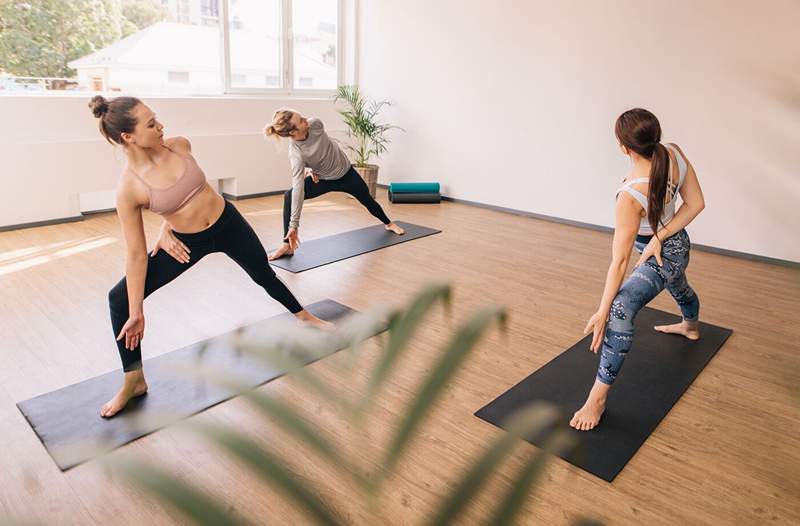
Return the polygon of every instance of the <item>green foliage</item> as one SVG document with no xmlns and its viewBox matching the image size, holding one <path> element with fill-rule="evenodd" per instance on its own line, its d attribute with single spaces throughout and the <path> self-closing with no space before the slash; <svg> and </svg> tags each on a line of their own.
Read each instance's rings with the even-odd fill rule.
<svg viewBox="0 0 800 526">
<path fill-rule="evenodd" d="M 0 70 L 19 76 L 42 77 L 71 77 L 74 72 L 66 65 L 71 61 L 99 50 L 155 21 L 163 20 L 167 13 L 153 0 L 0 0 Z"/>
<path fill-rule="evenodd" d="M 385 133 L 392 129 L 401 129 L 399 127 L 379 122 L 377 116 L 384 106 L 390 105 L 389 101 L 368 101 L 362 94 L 357 86 L 340 86 L 334 97 L 335 102 L 342 101 L 347 104 L 345 110 L 337 110 L 347 125 L 349 136 L 355 139 L 355 146 L 349 145 L 344 146 L 352 153 L 352 160 L 355 165 L 361 167 L 367 166 L 373 156 L 378 157 L 385 152 L 390 141 Z"/>
<path fill-rule="evenodd" d="M 257 390 L 248 388 L 222 371 L 204 371 L 205 378 L 237 390 L 265 418 L 312 451 L 344 479 L 360 490 L 364 506 L 374 515 L 380 515 L 379 501 L 403 457 L 413 446 L 413 439 L 447 388 L 449 382 L 488 329 L 497 322 L 505 329 L 506 310 L 500 307 L 488 307 L 479 310 L 457 329 L 435 358 L 430 371 L 421 381 L 398 420 L 392 436 L 372 460 L 362 453 L 375 445 L 371 443 L 369 413 L 378 395 L 385 389 L 401 356 L 408 351 L 414 335 L 426 316 L 437 303 L 450 304 L 451 291 L 450 285 L 440 283 L 427 286 L 416 295 L 405 309 L 373 310 L 338 326 L 336 334 L 328 335 L 317 331 L 292 329 L 288 336 L 278 336 L 275 341 L 237 346 L 237 350 L 247 353 L 289 373 L 310 395 L 337 408 L 347 425 L 336 432 L 346 433 L 345 442 L 364 446 L 357 455 L 348 455 L 337 446 L 330 431 L 311 428 L 298 410 Z M 455 524 L 495 471 L 523 437 L 535 435 L 547 437 L 543 450 L 529 455 L 488 519 L 490 524 L 511 524 L 542 473 L 550 454 L 572 446 L 565 430 L 564 421 L 552 405 L 534 404 L 517 413 L 483 453 L 467 468 L 425 523 L 433 525 Z M 255 442 L 242 433 L 220 425 L 190 420 L 184 427 L 199 434 L 300 507 L 318 524 L 335 525 L 346 523 L 313 483 L 293 472 L 289 460 Z M 364 393 L 354 400 L 310 373 L 297 357 L 320 345 L 349 345 L 350 359 L 339 370 L 340 376 L 335 385 L 351 381 L 353 372 L 358 369 L 358 353 L 363 341 L 388 323 L 388 341 L 369 376 Z M 218 524 L 224 506 L 221 502 L 150 464 L 129 461 L 121 466 L 124 473 L 162 500 L 181 510 L 196 524 Z M 387 524 L 388 516 L 376 520 Z"/>
<path fill-rule="evenodd" d="M 129 22 L 133 29 L 133 32 L 144 29 L 156 23 L 167 19 L 167 13 L 163 6 L 156 0 L 122 0 L 121 5 L 122 16 Z"/>
</svg>

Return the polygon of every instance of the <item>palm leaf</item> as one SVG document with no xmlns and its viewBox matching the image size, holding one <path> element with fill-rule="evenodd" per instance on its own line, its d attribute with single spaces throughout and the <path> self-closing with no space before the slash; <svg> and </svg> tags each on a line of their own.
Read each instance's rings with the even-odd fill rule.
<svg viewBox="0 0 800 526">
<path fill-rule="evenodd" d="M 505 526 L 513 523 L 514 518 L 521 508 L 530 489 L 541 475 L 547 462 L 552 454 L 560 451 L 572 445 L 571 436 L 563 429 L 555 432 L 551 437 L 546 440 L 542 449 L 539 453 L 531 458 L 521 470 L 517 479 L 513 484 L 506 497 L 496 508 L 495 515 L 490 524 L 497 526 Z"/>
<path fill-rule="evenodd" d="M 448 380 L 452 377 L 486 328 L 492 321 L 497 320 L 504 326 L 507 312 L 501 307 L 490 307 L 483 309 L 476 314 L 458 331 L 425 383 L 412 402 L 390 446 L 382 466 L 381 478 L 388 476 L 415 432 L 446 385 Z"/>
<path fill-rule="evenodd" d="M 388 142 L 383 134 L 393 129 L 402 129 L 398 127 L 382 124 L 376 120 L 377 115 L 385 106 L 392 105 L 388 100 L 376 101 L 367 101 L 362 94 L 357 86 L 340 86 L 333 97 L 334 103 L 342 101 L 347 105 L 346 109 L 336 111 L 341 115 L 348 128 L 348 136 L 359 138 L 360 147 L 353 151 L 355 155 L 354 161 L 356 165 L 363 166 L 368 164 L 372 156 L 379 157 L 381 153 L 385 152 Z"/>
<path fill-rule="evenodd" d="M 204 526 L 231 526 L 244 524 L 232 516 L 229 510 L 220 505 L 216 499 L 177 479 L 168 473 L 147 463 L 116 460 L 113 465 L 122 471 L 125 476 L 173 507 L 181 511 L 191 519 L 196 524 Z"/>
<path fill-rule="evenodd" d="M 204 438 L 210 439 L 229 453 L 236 457 L 249 469 L 263 480 L 272 485 L 292 499 L 310 515 L 314 517 L 319 523 L 331 526 L 340 524 L 334 513 L 296 477 L 284 464 L 278 457 L 264 450 L 249 440 L 238 434 L 214 425 L 197 422 L 191 422 L 190 426 L 196 428 Z"/>
<path fill-rule="evenodd" d="M 436 302 L 440 300 L 446 304 L 450 302 L 452 291 L 450 285 L 446 283 L 436 283 L 424 287 L 412 301 L 409 307 L 404 313 L 397 315 L 392 319 L 388 343 L 383 355 L 370 376 L 368 385 L 361 409 L 365 410 L 393 368 L 401 354 L 415 333 L 422 320 Z"/>
<path fill-rule="evenodd" d="M 537 434 L 554 425 L 559 420 L 559 413 L 553 406 L 537 403 L 517 412 L 506 427 L 507 431 L 497 438 L 489 449 L 485 451 L 479 460 L 475 462 L 461 480 L 457 487 L 452 491 L 440 507 L 438 512 L 429 524 L 439 526 L 451 523 L 465 508 L 503 459 L 513 448 L 521 437 Z"/>
<path fill-rule="evenodd" d="M 315 393 L 325 400 L 333 402 L 346 414 L 353 411 L 348 402 L 337 394 L 331 387 L 311 373 L 309 369 L 305 368 L 306 362 L 294 358 L 293 354 L 301 354 L 309 351 L 309 343 L 299 336 L 304 330 L 298 328 L 298 332 L 287 341 L 281 342 L 281 348 L 253 344 L 245 342 L 237 345 L 238 349 L 264 362 L 268 365 L 295 379 L 308 390 Z M 310 331 L 317 332 L 312 329 L 306 329 L 306 335 Z"/>
<path fill-rule="evenodd" d="M 240 393 L 245 399 L 265 416 L 270 418 L 284 430 L 318 453 L 336 467 L 357 477 L 357 473 L 351 468 L 330 439 L 317 429 L 311 428 L 299 414 L 288 405 L 275 398 L 252 389 L 250 385 L 234 379 L 223 373 L 215 371 L 205 370 L 201 374 L 212 381 Z"/>
</svg>

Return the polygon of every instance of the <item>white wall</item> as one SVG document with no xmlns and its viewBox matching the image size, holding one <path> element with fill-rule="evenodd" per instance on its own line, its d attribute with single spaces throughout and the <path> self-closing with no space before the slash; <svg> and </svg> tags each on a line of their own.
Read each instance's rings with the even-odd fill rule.
<svg viewBox="0 0 800 526">
<path fill-rule="evenodd" d="M 381 164 L 381 182 L 404 180 L 440 180 L 448 196 L 612 227 L 615 188 L 627 171 L 627 159 L 619 154 L 612 130 L 618 113 L 635 106 L 647 107 L 661 119 L 666 140 L 680 144 L 696 168 L 708 206 L 689 229 L 695 243 L 800 262 L 800 39 L 797 35 L 800 5 L 796 0 L 740 1 L 540 0 L 435 0 L 371 0 L 360 3 L 360 85 L 374 98 L 390 98 L 395 104 L 385 116 L 408 131 L 397 134 Z"/>
<path fill-rule="evenodd" d="M 80 216 L 80 195 L 100 193 L 109 196 L 99 208 L 113 207 L 112 193 L 124 165 L 125 156 L 119 147 L 111 147 L 99 134 L 97 123 L 87 106 L 89 96 L 0 96 L 0 184 L 0 226 L 12 225 Z M 192 140 L 194 154 L 209 179 L 225 179 L 224 191 L 237 196 L 285 189 L 291 186 L 286 148 L 278 152 L 273 142 L 263 137 L 261 130 L 276 108 L 288 105 L 304 113 L 321 117 L 334 136 L 342 138 L 343 123 L 328 100 L 273 100 L 234 98 L 146 98 L 146 102 L 154 109 L 164 124 L 168 135 L 185 135 Z M 97 198 L 83 201 L 97 203 Z"/>
</svg>

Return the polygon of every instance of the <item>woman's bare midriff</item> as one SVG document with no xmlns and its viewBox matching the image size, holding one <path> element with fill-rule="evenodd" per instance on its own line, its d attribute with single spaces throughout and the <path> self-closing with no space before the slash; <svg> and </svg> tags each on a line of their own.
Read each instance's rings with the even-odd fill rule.
<svg viewBox="0 0 800 526">
<path fill-rule="evenodd" d="M 224 209 L 225 201 L 211 186 L 206 183 L 205 187 L 192 198 L 184 207 L 173 213 L 163 217 L 175 232 L 190 234 L 200 232 L 208 228 L 218 220 Z"/>
</svg>

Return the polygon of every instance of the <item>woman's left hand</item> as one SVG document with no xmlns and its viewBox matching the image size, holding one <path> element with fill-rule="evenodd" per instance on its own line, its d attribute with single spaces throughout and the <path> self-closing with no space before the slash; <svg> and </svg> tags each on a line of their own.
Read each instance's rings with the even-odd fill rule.
<svg viewBox="0 0 800 526">
<path fill-rule="evenodd" d="M 163 222 L 159 238 L 155 246 L 151 252 L 151 257 L 154 257 L 160 250 L 164 250 L 177 261 L 185 264 L 190 262 L 190 251 L 188 247 L 174 235 L 172 230 L 166 222 Z"/>
<path fill-rule="evenodd" d="M 663 266 L 663 261 L 661 253 L 662 251 L 662 246 L 661 242 L 656 235 L 653 235 L 651 239 L 643 251 L 635 266 L 635 268 L 646 262 L 651 256 L 655 258 L 659 266 Z"/>
<path fill-rule="evenodd" d="M 306 167 L 305 172 L 306 176 L 310 176 L 315 184 L 319 182 L 319 176 L 313 172 L 314 171 L 310 168 Z"/>
<path fill-rule="evenodd" d="M 592 341 L 589 350 L 595 353 L 599 351 L 602 343 L 605 330 L 608 313 L 597 311 L 590 319 L 584 331 L 584 334 L 593 333 Z"/>
</svg>

